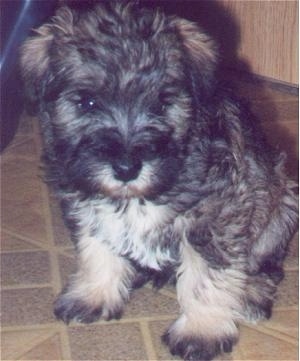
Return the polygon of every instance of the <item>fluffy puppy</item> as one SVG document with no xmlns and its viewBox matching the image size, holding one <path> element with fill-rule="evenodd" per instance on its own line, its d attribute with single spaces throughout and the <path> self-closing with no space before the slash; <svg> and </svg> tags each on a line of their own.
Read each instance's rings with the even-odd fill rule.
<svg viewBox="0 0 300 361">
<path fill-rule="evenodd" d="M 36 30 L 36 34 L 23 45 L 21 61 L 27 96 L 39 115 L 44 141 L 44 158 L 48 182 L 52 185 L 60 200 L 65 221 L 69 228 L 78 254 L 78 269 L 55 303 L 55 316 L 67 323 L 72 320 L 89 323 L 101 317 L 105 319 L 119 318 L 132 290 L 150 280 L 158 287 L 171 280 L 175 282 L 181 311 L 179 318 L 171 325 L 163 337 L 171 352 L 189 360 L 209 360 L 222 352 L 229 352 L 238 339 L 238 321 L 254 321 L 270 317 L 276 285 L 282 278 L 282 263 L 288 243 L 297 226 L 297 202 L 292 190 L 293 184 L 284 176 L 282 155 L 276 153 L 268 146 L 254 117 L 235 97 L 220 86 L 216 78 L 217 52 L 214 42 L 193 23 L 186 20 L 122 3 L 105 3 L 79 12 L 62 6 L 50 22 Z"/>
</svg>

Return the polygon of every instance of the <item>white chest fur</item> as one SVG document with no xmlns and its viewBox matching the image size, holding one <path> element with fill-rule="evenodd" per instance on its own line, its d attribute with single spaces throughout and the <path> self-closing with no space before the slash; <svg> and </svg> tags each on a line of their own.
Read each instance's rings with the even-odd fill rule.
<svg viewBox="0 0 300 361">
<path fill-rule="evenodd" d="M 143 266 L 159 270 L 164 264 L 174 261 L 168 248 L 162 245 L 161 239 L 166 232 L 172 232 L 172 221 L 173 217 L 172 212 L 169 207 L 165 205 L 159 206 L 147 201 L 142 203 L 137 199 L 133 199 L 118 208 L 113 204 L 106 203 L 101 203 L 96 206 L 96 221 L 98 225 L 96 236 L 99 241 L 108 244 L 112 251 L 120 255 L 128 256 Z"/>
</svg>

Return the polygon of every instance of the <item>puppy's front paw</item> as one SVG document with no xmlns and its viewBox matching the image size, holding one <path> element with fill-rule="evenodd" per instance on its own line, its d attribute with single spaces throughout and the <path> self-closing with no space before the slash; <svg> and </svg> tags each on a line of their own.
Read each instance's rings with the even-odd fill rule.
<svg viewBox="0 0 300 361">
<path fill-rule="evenodd" d="M 122 314 L 122 306 L 118 306 L 110 307 L 104 304 L 94 305 L 89 304 L 85 299 L 77 298 L 70 294 L 66 293 L 62 293 L 57 299 L 54 304 L 54 313 L 57 319 L 60 319 L 67 324 L 72 320 L 83 323 L 91 323 L 97 321 L 101 316 L 106 320 L 114 319 L 119 319 Z"/>
<path fill-rule="evenodd" d="M 175 332 L 170 328 L 162 337 L 163 342 L 168 345 L 170 351 L 173 355 L 177 355 L 187 361 L 209 361 L 218 355 L 224 352 L 226 353 L 231 352 L 234 345 L 237 341 L 237 337 L 235 335 L 227 336 L 211 336 L 197 335 L 195 334 L 191 335 L 185 334 L 181 335 Z"/>
</svg>

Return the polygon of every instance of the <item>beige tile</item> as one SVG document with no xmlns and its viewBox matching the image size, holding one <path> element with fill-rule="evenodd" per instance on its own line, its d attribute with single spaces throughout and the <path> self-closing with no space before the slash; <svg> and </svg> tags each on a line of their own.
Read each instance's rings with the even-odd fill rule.
<svg viewBox="0 0 300 361">
<path fill-rule="evenodd" d="M 242 352 L 241 356 L 243 360 L 281 360 L 292 360 L 294 361 L 298 359 L 298 348 L 297 346 L 279 339 L 272 336 L 244 326 L 241 329 L 240 343 L 239 347 Z"/>
<path fill-rule="evenodd" d="M 73 360 L 120 360 L 124 361 L 131 360 L 147 360 L 146 352 L 138 323 L 134 323 L 130 324 L 109 324 L 94 326 L 70 327 L 68 331 L 69 335 L 72 355 Z"/>
<path fill-rule="evenodd" d="M 38 120 L 25 114 L 23 114 L 20 118 L 19 124 L 17 132 L 17 135 L 29 135 L 34 133 L 34 125 L 33 127 L 34 122 L 38 122 Z"/>
<path fill-rule="evenodd" d="M 56 244 L 60 246 L 64 246 L 71 247 L 72 243 L 70 237 L 70 233 L 66 226 L 65 225 L 62 218 L 62 213 L 57 200 L 50 194 L 50 206 L 52 222 L 52 226 L 55 244 Z"/>
<path fill-rule="evenodd" d="M 31 250 L 41 249 L 40 248 L 40 247 L 33 243 L 14 236 L 10 234 L 3 230 L 2 229 L 1 236 L 1 252 L 10 251 Z"/>
<path fill-rule="evenodd" d="M 10 162 L 3 165 L 2 174 L 2 189 L 1 198 L 5 201 L 15 200 L 23 197 L 23 199 L 25 202 L 31 199 L 33 195 L 32 193 L 40 193 L 41 187 L 40 171 L 36 162 L 32 160 L 25 160 L 11 159 Z"/>
<path fill-rule="evenodd" d="M 280 307 L 297 306 L 299 305 L 299 301 L 298 297 L 299 293 L 299 288 L 298 271 L 288 271 L 286 272 L 285 273 L 285 277 L 281 283 L 279 285 L 277 292 L 277 299 L 274 305 L 274 307 Z"/>
<path fill-rule="evenodd" d="M 22 158 L 26 157 L 34 159 L 38 162 L 39 158 L 39 152 L 34 140 L 34 138 L 29 136 L 19 136 L 14 139 L 14 140 L 5 151 L 4 156 L 4 161 L 13 157 L 22 159 Z"/>
<path fill-rule="evenodd" d="M 46 241 L 46 229 L 43 210 L 43 202 L 41 194 L 41 181 L 38 177 L 38 170 L 35 162 L 27 160 L 19 161 L 15 159 L 3 165 L 2 170 L 1 198 L 2 214 L 2 224 L 9 230 L 35 240 Z"/>
<path fill-rule="evenodd" d="M 167 314 L 170 315 L 177 315 L 179 311 L 179 307 L 177 301 L 169 297 L 163 295 L 154 290 L 150 289 L 143 287 L 145 288 L 139 289 L 134 291 L 129 302 L 126 306 L 125 311 L 123 318 L 147 317 L 163 315 Z"/>
<path fill-rule="evenodd" d="M 20 284 L 27 285 L 25 284 L 43 283 L 47 283 L 51 281 L 51 274 L 49 256 L 47 252 L 19 252 L 17 253 L 6 253 L 1 256 L 1 263 L 2 285 L 5 286 L 9 285 L 10 286 Z"/>
<path fill-rule="evenodd" d="M 62 360 L 63 358 L 61 349 L 60 338 L 58 334 L 56 334 L 48 339 L 33 347 L 32 347 L 30 351 L 22 355 L 19 359 L 22 360 Z"/>
<path fill-rule="evenodd" d="M 70 257 L 62 255 L 59 255 L 59 264 L 61 279 L 63 285 L 65 285 L 67 282 L 71 274 L 75 273 L 76 269 L 77 269 L 76 260 L 74 256 L 75 255 L 75 251 L 69 251 L 70 255 Z"/>
<path fill-rule="evenodd" d="M 47 235 L 46 228 L 43 215 L 41 214 L 40 209 L 33 210 L 32 212 L 28 212 L 24 211 L 24 208 L 27 209 L 31 207 L 29 204 L 22 208 L 17 200 L 16 202 L 10 202 L 10 204 L 6 204 L 6 209 L 2 211 L 2 219 L 5 224 L 6 228 L 21 236 L 32 239 L 39 242 L 43 243 L 47 243 Z"/>
<path fill-rule="evenodd" d="M 298 339 L 298 323 L 299 315 L 298 310 L 274 310 L 271 319 L 267 321 L 259 323 L 261 324 L 259 325 L 281 332 L 279 333 L 285 334 L 292 337 L 296 340 Z"/>
<path fill-rule="evenodd" d="M 29 117 L 24 114 L 24 115 L 20 117 L 18 128 L 16 133 L 14 137 L 3 153 L 4 159 L 8 155 L 22 156 L 24 155 L 37 157 L 40 152 L 36 144 L 35 139 L 36 135 L 34 134 L 33 119 Z"/>
<path fill-rule="evenodd" d="M 37 330 L 33 330 L 11 331 L 3 331 L 1 335 L 1 360 L 16 360 L 20 358 L 24 354 L 25 354 L 53 336 L 53 331 L 49 330 L 39 329 Z M 38 358 L 35 359 L 38 360 Z M 52 359 L 55 360 L 55 358 Z"/>
<path fill-rule="evenodd" d="M 1 306 L 2 316 L 2 326 L 32 325 L 44 324 L 54 322 L 55 319 L 52 313 L 52 306 L 54 299 L 52 288 L 23 288 L 25 289 L 7 290 L 2 290 Z"/>
<path fill-rule="evenodd" d="M 149 326 L 153 342 L 158 359 L 159 360 L 180 360 L 180 358 L 176 356 L 171 355 L 171 354 L 167 346 L 162 342 L 161 337 L 166 331 L 170 325 L 173 321 L 152 321 L 154 322 L 149 322 Z"/>
</svg>

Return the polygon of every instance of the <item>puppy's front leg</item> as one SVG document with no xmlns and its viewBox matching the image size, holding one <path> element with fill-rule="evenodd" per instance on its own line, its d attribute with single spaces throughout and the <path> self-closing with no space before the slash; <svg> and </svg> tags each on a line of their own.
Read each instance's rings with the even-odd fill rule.
<svg viewBox="0 0 300 361">
<path fill-rule="evenodd" d="M 222 352 L 230 352 L 238 337 L 238 330 L 235 322 L 236 316 L 236 311 L 239 307 L 238 301 L 236 296 L 240 293 L 243 281 L 235 271 L 230 272 L 210 269 L 204 259 L 187 243 L 182 245 L 181 254 L 181 265 L 178 271 L 177 292 L 178 298 L 181 308 L 181 315 L 170 327 L 163 337 L 163 341 L 168 344 L 172 353 L 180 356 L 186 360 L 210 360 L 218 354 Z"/>
<path fill-rule="evenodd" d="M 107 320 L 114 318 L 120 318 L 123 308 L 124 302 L 128 300 L 129 296 L 129 290 L 133 273 L 131 266 L 127 260 L 112 253 L 105 244 L 100 243 L 96 238 L 91 237 L 87 237 L 79 241 L 78 246 L 78 271 L 71 278 L 68 284 L 59 296 L 54 305 L 54 312 L 57 318 L 61 319 L 68 324 L 71 319 L 80 322 L 89 323 L 95 321 L 101 316 Z"/>
</svg>

